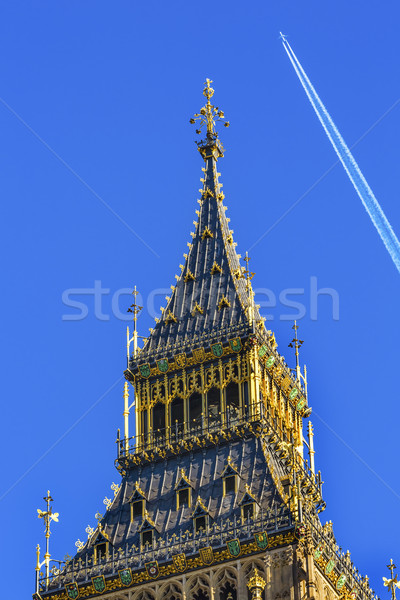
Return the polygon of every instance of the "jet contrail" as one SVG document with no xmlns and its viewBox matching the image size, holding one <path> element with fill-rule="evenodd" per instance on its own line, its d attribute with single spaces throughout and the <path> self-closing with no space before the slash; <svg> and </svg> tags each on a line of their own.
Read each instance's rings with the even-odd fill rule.
<svg viewBox="0 0 400 600">
<path fill-rule="evenodd" d="M 297 75 L 324 129 L 347 173 L 363 204 L 378 232 L 399 272 L 400 272 L 400 243 L 372 191 L 360 170 L 354 158 L 318 95 L 284 35 L 280 34 L 282 42 Z"/>
</svg>

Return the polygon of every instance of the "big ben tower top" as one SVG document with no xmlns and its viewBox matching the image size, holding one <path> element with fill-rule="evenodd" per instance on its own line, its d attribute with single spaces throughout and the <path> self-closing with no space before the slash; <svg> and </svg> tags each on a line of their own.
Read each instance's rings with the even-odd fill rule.
<svg viewBox="0 0 400 600">
<path fill-rule="evenodd" d="M 224 153 L 216 127 L 219 121 L 227 125 L 223 111 L 210 103 L 215 93 L 208 78 L 203 92 L 207 102 L 191 120 L 206 137 L 196 144 L 204 161 L 199 207 L 185 258 L 161 315 L 140 349 L 137 344 L 136 319 L 133 339 L 127 338 L 128 361 L 124 397 L 125 437 L 118 440 L 116 466 L 121 476 L 120 484 L 112 484 L 113 498 L 104 498 L 105 514 L 97 513 L 97 527 L 87 527 L 88 539 L 77 543 L 78 552 L 56 573 L 39 578 L 37 597 L 58 600 L 98 597 L 116 600 L 127 595 L 133 600 L 237 600 L 248 597 L 264 598 L 264 586 L 270 598 L 294 597 L 323 600 L 316 592 L 329 585 L 334 599 L 372 600 L 372 592 L 356 571 L 350 559 L 337 546 L 331 523 L 322 526 L 319 515 L 324 509 L 321 475 L 314 470 L 314 447 L 312 439 L 306 444 L 303 435 L 303 421 L 310 415 L 305 384 L 298 361 L 294 373 L 279 353 L 274 335 L 265 326 L 254 299 L 248 255 L 243 266 L 234 244 L 216 164 Z M 129 437 L 128 386 L 135 399 L 135 436 Z M 135 301 L 130 310 L 136 318 L 139 308 Z M 309 449 L 310 464 L 303 454 L 305 447 Z"/>
</svg>

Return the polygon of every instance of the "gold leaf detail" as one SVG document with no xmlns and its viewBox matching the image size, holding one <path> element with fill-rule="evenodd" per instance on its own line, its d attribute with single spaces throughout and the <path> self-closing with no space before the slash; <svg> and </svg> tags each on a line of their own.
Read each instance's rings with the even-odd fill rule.
<svg viewBox="0 0 400 600">
<path fill-rule="evenodd" d="M 208 188 L 207 188 L 202 192 L 202 196 L 203 198 L 214 197 L 214 193 Z"/>
<path fill-rule="evenodd" d="M 218 307 L 219 310 L 226 307 L 227 308 L 229 308 L 231 305 L 227 298 L 224 296 L 223 295 L 219 302 Z"/>
<path fill-rule="evenodd" d="M 169 310 L 168 314 L 165 320 L 165 323 L 168 324 L 172 322 L 177 323 L 177 319 L 173 313 Z"/>
<path fill-rule="evenodd" d="M 202 240 L 206 239 L 207 238 L 213 238 L 214 236 L 214 235 L 208 227 L 206 226 L 202 234 Z"/>
<path fill-rule="evenodd" d="M 222 274 L 222 267 L 219 265 L 214 261 L 214 263 L 211 269 L 211 274 L 214 275 L 214 274 L 218 273 Z"/>
<path fill-rule="evenodd" d="M 193 317 L 195 316 L 196 312 L 203 314 L 204 312 L 202 308 L 201 308 L 197 302 L 196 303 L 191 313 Z"/>
<path fill-rule="evenodd" d="M 185 274 L 184 280 L 186 283 L 190 281 L 195 281 L 196 279 L 193 273 L 189 270 L 188 271 L 186 275 Z"/>
</svg>

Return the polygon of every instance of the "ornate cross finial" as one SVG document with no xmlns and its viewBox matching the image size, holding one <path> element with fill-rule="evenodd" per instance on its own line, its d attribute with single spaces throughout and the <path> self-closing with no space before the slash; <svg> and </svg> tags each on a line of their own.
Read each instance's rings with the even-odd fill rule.
<svg viewBox="0 0 400 600">
<path fill-rule="evenodd" d="M 250 282 L 253 278 L 255 274 L 255 273 L 250 271 L 249 268 L 249 261 L 252 259 L 248 256 L 248 252 L 247 251 L 244 260 L 246 263 L 246 269 L 244 272 L 244 274 L 246 278 L 247 285 L 247 289 L 249 290 Z"/>
<path fill-rule="evenodd" d="M 246 263 L 246 269 L 243 270 L 243 274 L 246 279 L 246 290 L 248 298 L 248 315 L 251 326 L 254 321 L 254 310 L 253 297 L 251 285 L 251 281 L 256 273 L 249 271 L 249 264 L 250 258 L 247 251 L 244 260 Z"/>
<path fill-rule="evenodd" d="M 132 305 L 127 309 L 127 312 L 133 314 L 134 326 L 134 331 L 136 331 L 137 327 L 137 318 L 143 307 L 138 305 L 137 302 L 137 296 L 139 293 L 136 288 L 136 285 L 133 290 L 132 294 L 134 297 L 134 301 Z"/>
<path fill-rule="evenodd" d="M 384 586 L 388 588 L 391 592 L 392 596 L 392 600 L 396 600 L 395 590 L 400 588 L 400 582 L 398 582 L 397 577 L 397 573 L 394 577 L 394 570 L 397 568 L 392 559 L 390 559 L 390 563 L 387 567 L 390 571 L 391 576 L 390 579 L 383 577 Z"/>
<path fill-rule="evenodd" d="M 395 569 L 397 568 L 395 564 L 393 563 L 393 559 L 390 559 L 390 564 L 386 567 L 390 570 L 391 576 L 391 578 L 393 578 L 393 574 L 394 570 Z"/>
<path fill-rule="evenodd" d="M 133 357 L 136 358 L 138 351 L 138 338 L 140 337 L 143 341 L 143 336 L 139 336 L 137 330 L 137 318 L 143 307 L 137 304 L 137 296 L 139 293 L 135 286 L 132 294 L 134 297 L 134 301 L 132 305 L 126 311 L 133 314 L 134 328 L 132 338 L 130 336 L 129 325 L 127 328 L 127 362 L 129 367 L 130 349 L 130 345 L 133 340 Z"/>
<path fill-rule="evenodd" d="M 134 302 L 127 311 L 129 313 L 133 313 L 135 322 L 137 319 L 137 315 L 139 314 L 143 307 L 136 304 L 137 295 L 139 294 L 135 286 L 133 291 L 132 294 L 134 297 Z"/>
<path fill-rule="evenodd" d="M 203 95 L 207 98 L 207 102 L 205 106 L 201 108 L 199 113 L 196 113 L 193 118 L 190 119 L 190 123 L 195 124 L 198 120 L 198 128 L 195 133 L 200 134 L 203 125 L 206 124 L 207 128 L 207 137 L 212 137 L 218 135 L 215 129 L 215 122 L 225 120 L 224 112 L 217 107 L 211 104 L 210 100 L 214 94 L 214 90 L 211 86 L 212 80 L 207 78 L 204 85 Z M 225 121 L 224 126 L 229 128 L 229 122 Z"/>
<path fill-rule="evenodd" d="M 298 326 L 296 320 L 295 320 L 292 328 L 295 332 L 295 336 L 292 340 L 288 345 L 288 347 L 293 348 L 295 348 L 296 364 L 296 371 L 297 379 L 300 380 L 300 375 L 299 354 L 299 350 L 302 345 L 303 345 L 304 341 L 299 339 L 297 334 Z"/>
</svg>

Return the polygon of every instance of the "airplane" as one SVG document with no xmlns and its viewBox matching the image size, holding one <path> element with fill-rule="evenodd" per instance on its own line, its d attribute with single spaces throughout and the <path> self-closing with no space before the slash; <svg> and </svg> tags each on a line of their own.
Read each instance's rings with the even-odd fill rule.
<svg viewBox="0 0 400 600">
<path fill-rule="evenodd" d="M 283 43 L 286 42 L 287 42 L 287 36 L 285 35 L 281 32 L 278 33 L 280 34 L 278 39 L 281 39 Z"/>
</svg>

